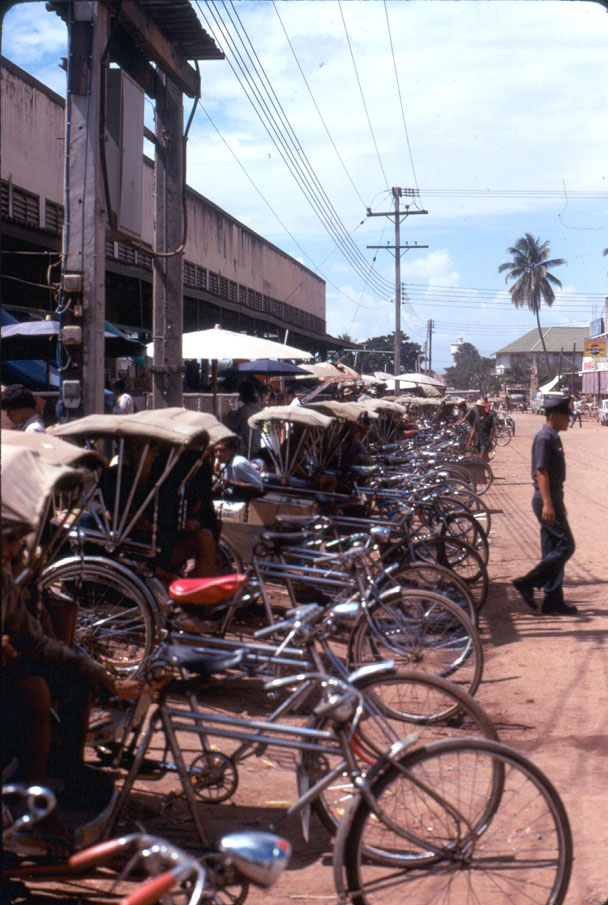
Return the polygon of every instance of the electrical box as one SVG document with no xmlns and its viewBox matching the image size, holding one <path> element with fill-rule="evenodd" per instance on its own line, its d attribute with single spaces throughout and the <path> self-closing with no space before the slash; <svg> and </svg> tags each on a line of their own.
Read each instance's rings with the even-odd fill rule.
<svg viewBox="0 0 608 905">
<path fill-rule="evenodd" d="M 142 223 L 143 175 L 144 92 L 133 80 L 120 69 L 108 69 L 107 74 L 105 150 L 105 158 L 111 207 L 114 214 L 112 226 L 129 237 L 141 238 Z"/>
<path fill-rule="evenodd" d="M 64 406 L 69 409 L 79 407 L 81 400 L 81 382 L 78 380 L 64 380 L 61 387 L 62 395 L 62 401 Z"/>
<path fill-rule="evenodd" d="M 65 293 L 82 293 L 82 274 L 78 273 L 67 273 L 63 275 L 62 282 L 62 288 Z"/>
<path fill-rule="evenodd" d="M 82 328 L 78 325 L 71 325 L 69 326 L 64 326 L 60 332 L 60 339 L 61 343 L 67 346 L 82 345 Z"/>
</svg>

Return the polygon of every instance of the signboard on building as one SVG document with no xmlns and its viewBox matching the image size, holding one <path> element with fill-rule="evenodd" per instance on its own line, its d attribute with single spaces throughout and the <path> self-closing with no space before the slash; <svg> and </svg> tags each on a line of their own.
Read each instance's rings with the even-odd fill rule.
<svg viewBox="0 0 608 905">
<path fill-rule="evenodd" d="M 593 358 L 602 359 L 606 357 L 606 340 L 589 339 L 585 339 L 584 344 L 584 357 L 590 356 Z"/>
<path fill-rule="evenodd" d="M 604 332 L 604 319 L 605 318 L 601 317 L 597 319 L 590 322 L 589 333 L 590 331 L 590 337 L 596 337 L 602 335 Z"/>
</svg>

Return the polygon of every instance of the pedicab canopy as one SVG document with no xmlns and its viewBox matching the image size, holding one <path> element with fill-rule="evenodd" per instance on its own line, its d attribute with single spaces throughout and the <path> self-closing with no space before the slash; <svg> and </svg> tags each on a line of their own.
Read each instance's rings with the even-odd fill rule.
<svg viewBox="0 0 608 905">
<path fill-rule="evenodd" d="M 249 427 L 253 429 L 262 424 L 273 421 L 294 424 L 307 428 L 326 428 L 330 426 L 333 419 L 314 409 L 302 406 L 272 406 L 252 415 L 248 420 Z"/>
<path fill-rule="evenodd" d="M 11 430 L 2 432 L 2 443 L 3 449 L 16 446 L 30 449 L 52 464 L 93 469 L 107 465 L 107 461 L 102 454 L 95 450 L 81 448 L 48 433 L 38 432 L 27 433 Z"/>
<path fill-rule="evenodd" d="M 217 434 L 222 427 L 213 415 L 193 412 L 182 408 L 175 407 L 163 409 L 142 411 L 132 415 L 91 415 L 58 425 L 51 429 L 52 435 L 76 443 L 89 440 L 134 438 L 202 450 L 208 446 L 211 434 Z"/>
<path fill-rule="evenodd" d="M 370 399 L 364 400 L 359 404 L 372 411 L 378 413 L 382 412 L 393 415 L 394 417 L 403 416 L 406 411 L 404 405 L 381 398 L 383 399 Z"/>
<path fill-rule="evenodd" d="M 334 400 L 323 400 L 321 401 L 309 403 L 307 407 L 320 411 L 328 415 L 350 422 L 358 422 L 365 418 L 372 420 L 378 420 L 378 414 L 368 407 L 356 402 L 342 402 Z"/>
<path fill-rule="evenodd" d="M 1 463 L 2 497 L 1 509 L 3 534 L 19 531 L 36 531 L 45 513 L 50 495 L 55 491 L 69 492 L 77 490 L 81 487 L 82 477 L 79 471 L 66 465 L 54 464 L 26 445 L 20 446 L 5 441 L 5 434 L 10 432 L 2 431 L 2 441 L 3 445 Z"/>
</svg>

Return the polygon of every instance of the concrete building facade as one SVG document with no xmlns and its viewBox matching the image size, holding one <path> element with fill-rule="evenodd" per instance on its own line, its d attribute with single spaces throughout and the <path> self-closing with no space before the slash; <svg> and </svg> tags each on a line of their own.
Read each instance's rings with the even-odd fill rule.
<svg viewBox="0 0 608 905">
<path fill-rule="evenodd" d="M 184 255 L 184 331 L 203 329 L 218 323 L 229 329 L 283 338 L 287 330 L 289 343 L 324 355 L 342 344 L 326 334 L 325 309 L 325 283 L 320 277 L 189 187 L 186 192 L 188 229 Z M 54 294 L 45 286 L 55 279 L 64 218 L 65 100 L 5 58 L 0 58 L 1 223 L 3 252 L 1 278 L 2 306 L 42 315 L 55 309 Z M 106 318 L 147 341 L 152 330 L 152 260 L 154 171 L 152 162 L 144 157 L 142 203 L 142 239 L 139 243 L 108 236 L 106 244 Z"/>
</svg>

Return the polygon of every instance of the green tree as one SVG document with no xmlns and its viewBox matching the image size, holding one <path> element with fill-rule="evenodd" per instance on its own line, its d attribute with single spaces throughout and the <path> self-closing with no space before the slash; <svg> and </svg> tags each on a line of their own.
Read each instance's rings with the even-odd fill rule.
<svg viewBox="0 0 608 905">
<path fill-rule="evenodd" d="M 470 343 L 463 343 L 454 356 L 454 365 L 446 369 L 445 374 L 448 385 L 457 389 L 479 389 L 481 395 L 485 395 L 492 390 L 495 382 L 493 374 L 495 367 L 494 359 L 480 356 L 476 347 Z"/>
<path fill-rule="evenodd" d="M 550 374 L 549 359 L 541 326 L 539 313 L 543 301 L 550 308 L 556 298 L 552 286 L 561 288 L 562 284 L 548 269 L 568 263 L 563 258 L 549 259 L 550 243 L 546 241 L 541 243 L 540 238 L 535 238 L 528 232 L 506 251 L 512 256 L 512 260 L 501 264 L 498 269 L 499 273 L 506 272 L 505 282 L 514 280 L 509 289 L 513 304 L 517 307 L 527 306 L 536 316 L 538 330 L 545 357 L 548 377 Z"/>
<path fill-rule="evenodd" d="M 386 335 L 368 338 L 361 345 L 363 350 L 371 350 L 358 352 L 357 359 L 359 369 L 365 373 L 373 373 L 374 371 L 393 372 L 394 360 L 395 334 L 393 332 Z M 422 354 L 422 349 L 419 344 L 411 341 L 408 336 L 402 333 L 401 352 L 401 372 L 404 373 L 416 370 L 418 356 Z M 389 354 L 377 354 L 385 352 Z"/>
</svg>

